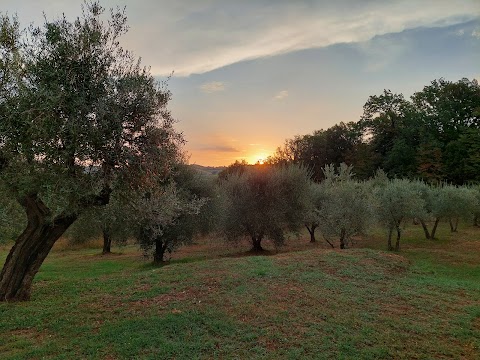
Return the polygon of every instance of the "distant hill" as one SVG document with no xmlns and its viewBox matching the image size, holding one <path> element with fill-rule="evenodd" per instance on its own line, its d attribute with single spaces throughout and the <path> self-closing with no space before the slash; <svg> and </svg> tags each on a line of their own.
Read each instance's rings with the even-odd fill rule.
<svg viewBox="0 0 480 360">
<path fill-rule="evenodd" d="M 191 166 L 196 169 L 196 170 L 201 172 L 204 173 L 212 175 L 216 175 L 226 168 L 226 166 L 215 167 L 213 166 L 204 166 L 196 164 L 192 164 L 189 166 Z"/>
</svg>

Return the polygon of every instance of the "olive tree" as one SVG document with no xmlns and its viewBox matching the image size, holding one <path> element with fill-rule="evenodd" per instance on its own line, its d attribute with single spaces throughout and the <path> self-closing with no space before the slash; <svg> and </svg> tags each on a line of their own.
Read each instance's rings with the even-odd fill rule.
<svg viewBox="0 0 480 360">
<path fill-rule="evenodd" d="M 149 178 L 165 176 L 180 144 L 180 138 L 173 128 L 173 120 L 166 107 L 171 95 L 162 84 L 157 83 L 146 68 L 141 67 L 139 61 L 119 46 L 119 39 L 127 30 L 126 17 L 122 11 L 112 11 L 109 21 L 102 21 L 104 10 L 97 2 L 84 4 L 83 15 L 71 22 L 64 17 L 51 21 L 46 20 L 42 27 L 30 27 L 23 38 L 16 20 L 2 16 L 0 23 L 0 182 L 24 209 L 27 221 L 25 230 L 20 234 L 8 255 L 0 275 L 0 301 L 27 300 L 30 296 L 33 278 L 56 241 L 82 213 L 95 206 L 104 206 L 109 202 L 110 194 L 120 186 L 135 189 L 149 183 Z"/>
<path fill-rule="evenodd" d="M 303 225 L 306 212 L 308 208 L 310 183 L 308 172 L 304 169 L 296 165 L 282 166 L 257 165 L 247 168 L 243 173 L 233 174 L 221 183 L 224 198 L 223 205 L 223 231 L 227 239 L 234 241 L 246 237 L 250 239 L 253 251 L 263 251 L 262 240 L 266 238 L 271 239 L 276 246 L 283 245 L 286 231 L 296 231 Z"/>
<path fill-rule="evenodd" d="M 109 203 L 102 207 L 96 207 L 82 213 L 77 220 L 67 231 L 65 235 L 71 243 L 81 243 L 89 240 L 101 238 L 103 241 L 102 254 L 106 255 L 111 253 L 112 242 L 123 245 L 134 235 L 133 229 L 137 222 L 137 212 L 133 207 L 130 200 L 131 193 L 127 198 L 120 197 L 118 192 L 114 192 L 111 196 Z"/>
<path fill-rule="evenodd" d="M 333 183 L 326 188 L 326 198 L 320 211 L 320 217 L 319 228 L 322 234 L 329 244 L 333 247 L 333 240 L 339 240 L 341 250 L 342 249 L 348 248 L 351 242 L 352 237 L 366 233 L 371 223 L 373 213 L 372 206 L 372 202 L 369 189 L 367 185 L 353 180 L 339 182 Z"/>
<path fill-rule="evenodd" d="M 435 225 L 443 218 L 449 221 L 451 232 L 455 232 L 457 231 L 459 219 L 464 218 L 464 219 L 472 217 L 475 210 L 476 200 L 474 191 L 466 187 L 460 187 L 452 185 L 445 185 L 432 192 L 432 214 L 435 219 Z M 435 231 L 432 230 L 431 238 L 435 238 Z"/>
<path fill-rule="evenodd" d="M 182 164 L 176 171 L 173 177 L 172 182 L 141 198 L 137 203 L 138 214 L 136 215 L 138 222 L 134 229 L 136 237 L 145 254 L 152 254 L 154 263 L 159 264 L 164 263 L 166 252 L 171 253 L 179 247 L 192 242 L 195 235 L 207 233 L 214 228 L 217 211 L 217 197 L 213 179 L 196 171 L 191 167 Z"/>
<path fill-rule="evenodd" d="M 435 239 L 436 231 L 441 220 L 444 219 L 449 221 L 451 231 L 456 233 L 458 226 L 459 218 L 470 219 L 474 216 L 477 203 L 475 188 L 461 187 L 445 184 L 441 186 L 433 186 L 417 181 L 412 184 L 418 191 L 425 204 L 425 210 L 422 215 L 418 218 L 423 228 L 426 239 Z M 434 224 L 430 230 L 428 226 L 429 222 Z"/>
<path fill-rule="evenodd" d="M 394 179 L 374 188 L 374 194 L 376 202 L 376 215 L 381 224 L 388 229 L 388 237 L 387 246 L 388 250 L 400 251 L 401 228 L 402 222 L 409 218 L 415 218 L 422 217 L 424 213 L 425 204 L 418 189 L 408 180 L 402 179 Z M 392 237 L 395 230 L 397 234 L 395 248 L 392 244 Z"/>
<path fill-rule="evenodd" d="M 316 242 L 315 232 L 319 225 L 320 221 L 320 212 L 326 197 L 325 192 L 325 187 L 321 185 L 316 183 L 312 183 L 309 193 L 310 200 L 308 205 L 310 205 L 305 214 L 304 224 L 310 236 L 310 242 L 312 243 Z"/>
<path fill-rule="evenodd" d="M 373 212 L 372 207 L 372 200 L 370 197 L 370 189 L 367 183 L 360 183 L 352 179 L 353 175 L 352 171 L 352 167 L 342 163 L 337 170 L 333 165 L 328 165 L 324 167 L 323 171 L 325 178 L 324 182 L 320 185 L 323 189 L 323 200 L 321 206 L 318 211 L 319 221 L 319 228 L 326 241 L 334 248 L 333 241 L 339 239 L 341 249 L 347 248 L 351 242 L 352 237 L 365 233 L 369 227 L 372 217 Z"/>
</svg>

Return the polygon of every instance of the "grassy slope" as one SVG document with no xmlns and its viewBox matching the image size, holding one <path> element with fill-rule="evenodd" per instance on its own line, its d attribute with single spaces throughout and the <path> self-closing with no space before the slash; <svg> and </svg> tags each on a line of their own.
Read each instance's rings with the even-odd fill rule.
<svg viewBox="0 0 480 360">
<path fill-rule="evenodd" d="M 326 249 L 322 244 L 308 244 L 307 240 L 292 240 L 286 250 L 270 256 L 235 256 L 228 248 L 205 242 L 182 250 L 167 267 L 153 268 L 132 248 L 123 249 L 123 254 L 106 257 L 98 256 L 98 250 L 55 251 L 50 255 L 37 277 L 32 302 L 16 304 L 0 304 L 0 359 L 51 358 L 59 359 L 98 358 L 194 359 L 198 358 L 279 359 L 321 358 L 384 359 L 480 358 L 480 229 L 464 228 L 454 237 L 445 232 L 440 234 L 445 240 L 435 242 L 422 240 L 419 227 L 408 226 L 401 254 L 397 255 L 378 250 L 384 247 L 383 235 L 375 234 L 357 243 L 356 248 L 344 251 Z"/>
</svg>

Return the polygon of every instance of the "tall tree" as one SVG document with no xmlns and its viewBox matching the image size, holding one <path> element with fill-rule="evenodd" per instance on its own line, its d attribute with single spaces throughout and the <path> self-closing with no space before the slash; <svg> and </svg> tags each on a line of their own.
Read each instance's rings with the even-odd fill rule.
<svg viewBox="0 0 480 360">
<path fill-rule="evenodd" d="M 0 55 L 0 113 L 2 120 L 0 124 L 0 180 L 16 198 L 26 213 L 27 225 L 8 255 L 0 275 L 0 301 L 26 300 L 30 297 L 32 280 L 54 244 L 85 209 L 108 204 L 111 192 L 120 184 L 128 183 L 129 188 L 138 188 L 149 182 L 149 178 L 163 175 L 169 171 L 170 163 L 176 155 L 180 139 L 173 129 L 173 120 L 166 108 L 170 95 L 131 54 L 120 47 L 119 38 L 127 31 L 126 16 L 121 10 L 113 11 L 109 22 L 101 21 L 104 10 L 97 2 L 85 3 L 82 16 L 70 23 L 65 17 L 52 21 L 46 21 L 43 27 L 31 28 L 27 37 L 21 40 L 18 23 L 5 17 L 1 20 Z"/>
<path fill-rule="evenodd" d="M 337 166 L 344 162 L 352 163 L 354 156 L 354 152 L 356 145 L 360 143 L 361 133 L 358 128 L 354 123 L 344 123 L 342 122 L 326 130 L 319 130 L 307 135 L 301 136 L 296 136 L 292 139 L 287 139 L 283 147 L 277 149 L 275 155 L 270 158 L 268 162 L 272 164 L 286 164 L 288 163 L 299 164 L 307 168 L 310 172 L 313 180 L 319 182 L 324 180 L 323 167 L 329 164 L 333 164 Z"/>
<path fill-rule="evenodd" d="M 405 99 L 403 95 L 393 93 L 389 90 L 384 90 L 383 94 L 370 96 L 364 106 L 364 111 L 359 124 L 362 128 L 366 137 L 378 160 L 376 167 L 381 167 L 391 176 L 411 176 L 416 172 L 415 157 L 416 156 L 415 149 L 419 140 L 418 137 L 418 127 L 415 110 L 409 101 Z"/>
<path fill-rule="evenodd" d="M 464 128 L 480 128 L 480 87 L 476 79 L 471 80 L 464 78 L 456 82 L 452 82 L 442 78 L 432 81 L 430 85 L 424 87 L 422 91 L 416 92 L 412 97 L 412 101 L 415 107 L 422 116 L 422 121 L 428 129 L 429 133 L 433 134 L 441 143 L 446 144 L 458 138 Z"/>
<path fill-rule="evenodd" d="M 434 153 L 434 164 L 424 157 L 425 152 L 421 150 L 419 155 L 425 159 L 419 163 L 420 169 L 430 168 L 431 163 L 435 168 L 439 168 L 437 159 L 441 153 L 442 162 L 441 167 L 444 175 L 442 179 L 459 185 L 473 181 L 478 181 L 480 151 L 478 144 L 480 125 L 480 87 L 477 81 L 464 78 L 456 82 L 451 82 L 442 78 L 433 81 L 421 91 L 415 93 L 412 97 L 412 102 L 420 119 L 424 133 L 429 137 L 424 141 L 423 150 L 430 148 Z"/>
</svg>

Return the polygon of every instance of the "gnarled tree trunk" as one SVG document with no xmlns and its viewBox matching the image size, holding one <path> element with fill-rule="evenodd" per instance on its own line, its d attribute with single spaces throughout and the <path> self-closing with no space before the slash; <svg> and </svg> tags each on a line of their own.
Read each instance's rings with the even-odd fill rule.
<svg viewBox="0 0 480 360">
<path fill-rule="evenodd" d="M 163 242 L 161 238 L 157 238 L 155 241 L 154 262 L 154 264 L 158 265 L 164 263 L 164 257 L 167 247 L 167 243 Z"/>
<path fill-rule="evenodd" d="M 459 218 L 457 217 L 454 219 L 449 219 L 449 221 L 451 232 L 457 232 L 458 225 L 459 221 Z"/>
<path fill-rule="evenodd" d="M 103 247 L 102 254 L 104 255 L 109 254 L 111 253 L 111 249 L 112 239 L 110 234 L 108 230 L 104 229 L 102 230 L 103 236 Z"/>
<path fill-rule="evenodd" d="M 420 222 L 422 226 L 426 239 L 431 239 L 431 235 L 426 224 L 424 220 L 420 219 Z"/>
<path fill-rule="evenodd" d="M 436 232 L 440 219 L 441 218 L 436 218 L 434 224 L 433 228 L 432 229 L 431 235 L 431 239 L 435 239 L 435 236 Z"/>
<path fill-rule="evenodd" d="M 312 223 L 310 227 L 308 224 L 305 224 L 305 226 L 307 229 L 310 235 L 310 243 L 312 243 L 316 242 L 315 234 L 315 230 L 317 227 L 317 225 L 313 224 Z"/>
<path fill-rule="evenodd" d="M 389 229 L 387 244 L 387 249 L 388 251 L 392 251 L 393 250 L 392 241 L 393 228 L 392 225 Z"/>
<path fill-rule="evenodd" d="M 18 199 L 19 203 L 25 210 L 27 217 L 27 227 L 17 239 L 8 255 L 0 275 L 0 301 L 23 301 L 29 299 L 34 277 L 53 246 L 60 237 L 77 218 L 78 214 L 64 212 L 53 218 L 50 210 L 34 192 Z M 98 195 L 86 197 L 80 203 L 82 208 L 105 205 L 109 202 L 111 190 L 107 185 Z"/>
<path fill-rule="evenodd" d="M 260 252 L 264 250 L 261 245 L 262 237 L 258 236 L 252 236 L 252 251 L 259 252 Z"/>
<path fill-rule="evenodd" d="M 401 233 L 401 229 L 399 225 L 396 226 L 397 235 L 395 247 L 395 251 L 399 251 L 400 249 L 400 243 Z"/>
<path fill-rule="evenodd" d="M 345 249 L 347 246 L 345 239 L 346 237 L 346 233 L 345 229 L 342 229 L 340 235 L 340 249 Z"/>
<path fill-rule="evenodd" d="M 40 267 L 54 244 L 76 219 L 76 215 L 68 214 L 61 214 L 52 219 L 50 218 L 51 212 L 35 194 L 30 194 L 19 200 L 20 204 L 24 207 L 27 215 L 27 227 L 17 239 L 6 259 L 4 266 L 0 275 L 0 301 L 23 301 L 29 299 L 33 280 Z"/>
</svg>

